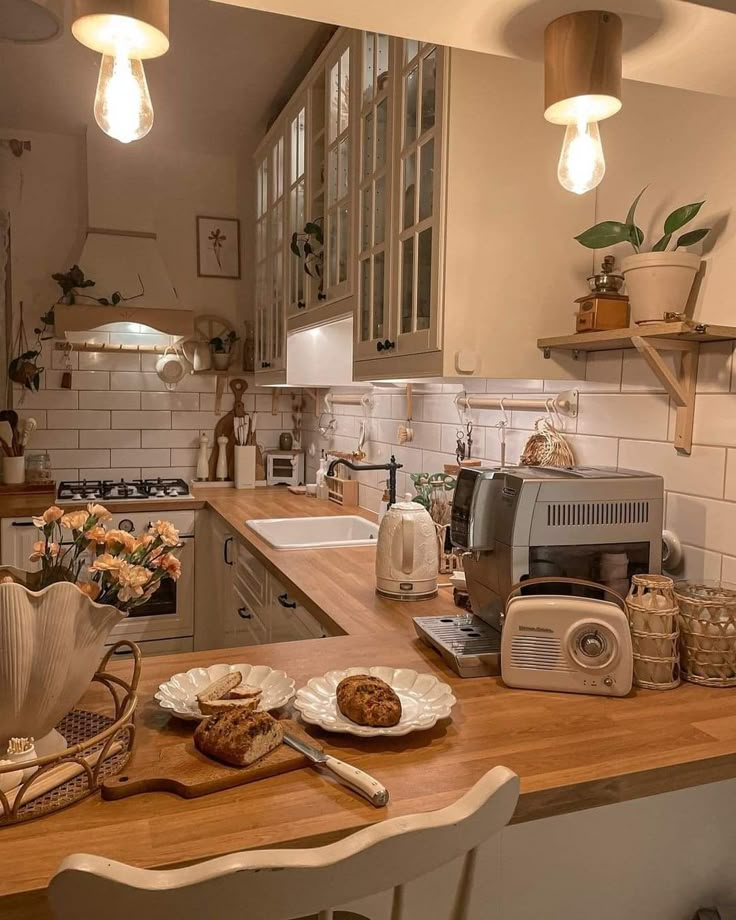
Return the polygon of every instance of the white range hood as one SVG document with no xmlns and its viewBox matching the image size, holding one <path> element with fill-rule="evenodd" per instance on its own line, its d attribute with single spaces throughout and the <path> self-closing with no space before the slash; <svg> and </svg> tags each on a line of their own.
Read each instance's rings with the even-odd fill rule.
<svg viewBox="0 0 736 920">
<path fill-rule="evenodd" d="M 96 129 L 87 132 L 88 229 L 84 245 L 77 261 L 87 277 L 95 280 L 95 286 L 86 291 L 96 297 L 109 297 L 116 290 L 124 296 L 132 296 L 140 290 L 139 276 L 145 293 L 128 304 L 137 310 L 144 308 L 183 309 L 158 247 L 152 206 L 154 174 L 150 170 L 150 150 L 134 145 L 122 145 Z"/>
</svg>

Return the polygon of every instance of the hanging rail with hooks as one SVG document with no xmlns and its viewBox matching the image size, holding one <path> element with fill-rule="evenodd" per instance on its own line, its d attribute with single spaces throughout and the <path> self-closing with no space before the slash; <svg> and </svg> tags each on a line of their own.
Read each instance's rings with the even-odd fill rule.
<svg viewBox="0 0 736 920">
<path fill-rule="evenodd" d="M 554 411 L 562 415 L 574 418 L 578 416 L 579 392 L 576 388 L 541 398 L 517 398 L 479 394 L 469 394 L 464 390 L 456 396 L 454 401 L 457 408 L 466 411 L 472 409 L 497 409 L 509 411 L 524 411 L 543 412 Z"/>
</svg>

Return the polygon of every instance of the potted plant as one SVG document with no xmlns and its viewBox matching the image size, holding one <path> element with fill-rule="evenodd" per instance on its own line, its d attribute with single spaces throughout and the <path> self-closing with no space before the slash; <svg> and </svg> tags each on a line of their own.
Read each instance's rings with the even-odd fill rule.
<svg viewBox="0 0 736 920">
<path fill-rule="evenodd" d="M 711 228 L 699 228 L 677 235 L 700 211 L 703 201 L 684 205 L 672 211 L 664 221 L 663 234 L 654 244 L 649 252 L 642 251 L 645 236 L 635 221 L 636 208 L 646 188 L 635 197 L 624 222 L 608 220 L 597 224 L 574 238 L 584 246 L 591 249 L 601 249 L 622 243 L 630 245 L 635 253 L 622 259 L 622 271 L 625 277 L 630 304 L 632 322 L 662 320 L 666 312 L 679 313 L 684 312 L 701 259 L 700 254 L 684 251 L 702 241 Z"/>
<path fill-rule="evenodd" d="M 174 551 L 180 547 L 178 531 L 169 522 L 157 521 L 139 535 L 104 527 L 112 515 L 100 504 L 89 504 L 86 509 L 69 511 L 53 506 L 32 521 L 41 533 L 29 561 L 41 563 L 40 571 L 29 573 L 7 567 L 0 569 L 0 747 L 12 737 L 45 738 L 82 697 L 98 665 L 110 630 L 127 616 L 129 610 L 149 599 L 165 579 L 178 579 L 182 567 Z"/>
<path fill-rule="evenodd" d="M 212 353 L 212 359 L 215 370 L 226 370 L 229 366 L 231 361 L 233 346 L 238 341 L 238 337 L 234 330 L 223 335 L 213 337 L 209 342 Z"/>
<path fill-rule="evenodd" d="M 291 252 L 302 261 L 304 272 L 318 283 L 317 296 L 319 300 L 326 299 L 323 290 L 324 285 L 323 278 L 324 241 L 321 217 L 312 221 L 308 221 L 301 233 L 297 231 L 292 234 L 290 245 Z M 299 306 L 305 306 L 304 302 L 300 302 Z"/>
</svg>

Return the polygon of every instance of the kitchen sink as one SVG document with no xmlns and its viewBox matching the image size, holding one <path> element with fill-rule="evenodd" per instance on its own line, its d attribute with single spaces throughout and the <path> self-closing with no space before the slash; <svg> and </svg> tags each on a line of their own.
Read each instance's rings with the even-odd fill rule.
<svg viewBox="0 0 736 920">
<path fill-rule="evenodd" d="M 273 547 L 280 550 L 313 549 L 352 546 L 365 546 L 375 544 L 379 526 L 361 517 L 348 515 L 331 517 L 313 517 L 251 520 L 245 521 L 247 525 Z"/>
</svg>

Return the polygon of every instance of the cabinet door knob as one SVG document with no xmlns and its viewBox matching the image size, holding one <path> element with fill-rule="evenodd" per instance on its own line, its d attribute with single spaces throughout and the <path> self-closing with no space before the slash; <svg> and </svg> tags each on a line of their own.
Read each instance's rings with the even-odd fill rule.
<svg viewBox="0 0 736 920">
<path fill-rule="evenodd" d="M 261 368 L 267 368 L 271 367 L 271 362 L 263 361 L 261 363 Z"/>
<path fill-rule="evenodd" d="M 288 601 L 288 593 L 283 594 L 278 596 L 278 601 L 282 607 L 289 608 L 293 609 L 297 607 L 297 603 L 292 601 Z"/>
<path fill-rule="evenodd" d="M 247 620 L 252 618 L 253 616 L 252 612 L 248 611 L 246 607 L 239 607 L 237 612 L 240 618 Z"/>
<path fill-rule="evenodd" d="M 376 347 L 379 352 L 392 349 L 395 347 L 395 342 L 394 342 L 387 339 L 382 342 L 381 341 L 377 342 Z"/>
<path fill-rule="evenodd" d="M 327 299 L 327 294 L 322 291 L 317 292 L 317 298 L 319 301 L 323 301 Z"/>
<path fill-rule="evenodd" d="M 306 308 L 306 304 L 303 300 L 299 300 L 297 304 L 297 308 L 300 309 L 304 309 Z"/>
</svg>

